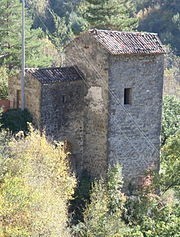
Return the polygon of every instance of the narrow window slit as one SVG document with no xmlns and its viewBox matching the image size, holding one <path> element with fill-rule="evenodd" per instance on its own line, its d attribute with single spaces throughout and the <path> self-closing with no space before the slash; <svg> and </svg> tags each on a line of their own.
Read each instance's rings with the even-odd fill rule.
<svg viewBox="0 0 180 237">
<path fill-rule="evenodd" d="M 124 91 L 124 104 L 128 104 L 131 105 L 132 103 L 132 88 L 125 88 Z"/>
<path fill-rule="evenodd" d="M 64 95 L 62 95 L 62 103 L 66 103 L 67 101 L 67 97 Z"/>
</svg>

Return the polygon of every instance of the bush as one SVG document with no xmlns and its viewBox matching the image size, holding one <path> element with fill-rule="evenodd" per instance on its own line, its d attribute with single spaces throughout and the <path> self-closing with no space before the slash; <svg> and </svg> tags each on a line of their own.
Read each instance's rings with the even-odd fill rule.
<svg viewBox="0 0 180 237">
<path fill-rule="evenodd" d="M 91 185 L 91 181 L 90 176 L 89 176 L 87 171 L 85 169 L 82 173 L 78 183 L 74 194 L 73 199 L 70 206 L 69 211 L 71 215 L 71 225 L 73 225 L 78 224 L 78 223 L 83 221 L 83 211 L 85 207 L 89 201 L 90 197 Z"/>
<path fill-rule="evenodd" d="M 22 134 L 17 134 L 16 139 L 12 139 L 9 145 L 9 158 L 5 159 L 1 157 L 3 161 L 0 168 L 4 170 L 3 174 L 0 181 L 0 202 L 1 228 L 0 236 L 7 237 L 27 237 L 32 236 L 55 237 L 60 236 L 65 237 L 70 236 L 67 225 L 68 219 L 68 202 L 72 197 L 76 183 L 75 177 L 70 174 L 69 163 L 67 155 L 57 143 L 55 146 L 47 142 L 45 135 L 41 136 L 40 133 L 31 129 L 31 133 L 24 138 Z"/>
<path fill-rule="evenodd" d="M 166 141 L 166 143 L 163 147 L 161 151 L 161 173 L 160 171 L 161 179 L 161 191 L 164 192 L 168 191 L 169 189 L 173 189 L 180 197 L 180 178 L 179 180 L 180 174 L 180 159 L 179 161 L 180 155 L 180 131 L 177 131 L 174 135 L 170 136 Z"/>
<path fill-rule="evenodd" d="M 157 236 L 164 237 L 178 237 L 180 232 L 179 222 L 180 220 L 180 210 L 178 202 L 175 200 L 170 200 L 164 196 L 159 196 L 152 193 L 151 189 L 143 189 L 135 196 L 126 196 L 121 192 L 122 182 L 119 166 L 115 166 L 109 170 L 107 180 L 102 180 L 94 182 L 90 197 L 90 203 L 88 203 L 84 211 L 84 222 L 81 222 L 77 225 L 73 226 L 74 234 L 73 236 L 82 237 L 153 237 Z"/>
<path fill-rule="evenodd" d="M 75 237 L 76 236 L 80 236 L 85 237 L 85 236 L 96 237 L 116 237 L 120 237 L 119 233 L 123 233 L 127 231 L 125 224 L 121 219 L 122 215 L 125 198 L 121 191 L 122 183 L 121 174 L 121 170 L 119 166 L 115 166 L 109 170 L 108 175 L 107 182 L 102 179 L 94 182 L 92 186 L 92 190 L 90 196 L 90 202 L 87 206 L 84 212 L 84 222 L 81 222 L 77 225 L 73 227 Z"/>
<path fill-rule="evenodd" d="M 2 123 L 2 127 L 9 130 L 14 134 L 20 131 L 28 132 L 28 126 L 27 122 L 32 122 L 32 117 L 30 113 L 29 113 L 27 109 L 23 110 L 23 111 L 20 109 L 11 109 L 6 112 L 2 114 L 1 123 Z"/>
<path fill-rule="evenodd" d="M 162 145 L 164 145 L 169 137 L 173 135 L 179 130 L 180 122 L 180 100 L 172 96 L 166 96 L 164 97 L 163 106 L 162 121 L 161 140 Z"/>
<path fill-rule="evenodd" d="M 138 231 L 141 235 L 136 236 L 149 237 L 153 237 L 157 236 L 164 237 L 178 237 L 180 232 L 179 223 L 180 220 L 179 205 L 175 203 L 170 203 L 162 197 L 152 194 L 145 194 L 141 193 L 141 194 L 135 197 L 131 197 L 127 199 L 126 206 L 126 214 L 125 216 L 126 222 L 132 230 L 129 234 L 124 236 L 129 237 L 134 236 L 133 234 L 138 227 Z"/>
</svg>

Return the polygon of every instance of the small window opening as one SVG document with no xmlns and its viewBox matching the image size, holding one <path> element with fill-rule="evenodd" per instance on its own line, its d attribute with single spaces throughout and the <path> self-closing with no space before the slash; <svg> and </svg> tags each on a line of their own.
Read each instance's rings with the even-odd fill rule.
<svg viewBox="0 0 180 237">
<path fill-rule="evenodd" d="M 124 91 L 124 104 L 132 104 L 132 88 L 125 88 Z"/>
<path fill-rule="evenodd" d="M 62 103 L 66 103 L 67 101 L 67 97 L 64 95 L 62 95 Z"/>
</svg>

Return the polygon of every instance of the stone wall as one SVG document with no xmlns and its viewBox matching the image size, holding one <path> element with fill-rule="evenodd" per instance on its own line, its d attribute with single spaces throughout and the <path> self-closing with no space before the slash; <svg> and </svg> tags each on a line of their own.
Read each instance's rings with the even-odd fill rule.
<svg viewBox="0 0 180 237">
<path fill-rule="evenodd" d="M 108 114 L 108 59 L 106 51 L 92 38 L 90 37 L 88 33 L 83 34 L 68 45 L 65 52 L 66 56 L 64 64 L 67 65 L 77 65 L 79 69 L 83 72 L 84 76 L 83 82 L 86 86 L 88 88 L 86 92 L 85 98 L 84 117 L 84 133 L 83 142 L 84 146 L 83 157 L 83 165 L 82 169 L 87 170 L 89 174 L 93 177 L 105 176 L 107 169 L 107 136 Z"/>
<path fill-rule="evenodd" d="M 110 113 L 108 130 L 109 154 L 109 162 L 112 163 L 120 162 L 123 166 L 124 181 L 126 181 L 126 185 L 130 181 L 137 183 L 137 178 L 144 174 L 145 171 L 149 169 L 159 169 L 159 163 L 160 140 L 161 118 L 162 97 L 163 81 L 163 55 L 152 55 L 142 56 L 111 56 L 109 60 L 110 67 L 109 68 L 109 80 L 110 100 L 109 109 Z M 124 88 L 131 88 L 132 98 L 131 104 L 124 104 Z"/>
<path fill-rule="evenodd" d="M 10 77 L 8 81 L 8 91 L 9 95 L 8 97 L 10 101 L 10 108 L 17 108 L 18 103 L 17 102 L 17 91 L 20 90 L 20 79 L 17 75 L 17 77 L 13 76 L 15 77 Z"/>
<path fill-rule="evenodd" d="M 25 81 L 25 107 L 28 108 L 29 112 L 31 113 L 33 117 L 33 122 L 38 126 L 36 127 L 40 127 L 40 123 L 41 117 L 40 113 L 41 99 L 41 86 L 42 86 L 40 82 L 36 79 L 31 76 L 32 75 L 27 75 Z"/>
<path fill-rule="evenodd" d="M 45 131 L 47 136 L 54 140 L 61 141 L 67 140 L 72 146 L 72 158 L 73 168 L 78 172 L 80 171 L 82 164 L 83 148 L 84 120 L 83 122 L 84 112 L 84 95 L 86 89 L 83 82 L 81 80 L 77 81 L 71 81 L 61 82 L 50 84 L 44 84 L 42 87 L 41 113 L 41 126 Z"/>
<path fill-rule="evenodd" d="M 38 126 L 39 126 L 40 118 L 40 104 L 41 90 L 41 86 L 40 82 L 32 77 L 28 74 L 27 73 L 25 80 L 25 108 L 27 108 L 32 115 L 33 117 L 34 123 Z M 21 108 L 21 92 L 20 77 L 22 75 L 19 75 L 19 76 L 10 78 L 8 83 L 9 95 L 10 104 L 10 108 Z"/>
</svg>

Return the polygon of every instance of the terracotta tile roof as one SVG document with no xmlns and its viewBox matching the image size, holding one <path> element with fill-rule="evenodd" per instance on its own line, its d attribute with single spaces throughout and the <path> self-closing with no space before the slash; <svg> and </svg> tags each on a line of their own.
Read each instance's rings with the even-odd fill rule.
<svg viewBox="0 0 180 237">
<path fill-rule="evenodd" d="M 71 81 L 82 80 L 82 74 L 77 67 L 76 67 L 70 66 L 72 67 L 65 67 L 47 68 L 38 69 L 40 68 L 30 68 L 26 69 L 26 73 L 28 73 L 38 80 L 43 84 L 47 84 L 56 82 Z"/>
<path fill-rule="evenodd" d="M 93 30 L 89 30 L 89 33 L 106 49 L 112 54 L 116 55 L 125 54 L 161 54 L 165 53 L 165 52 L 161 43 L 157 35 L 158 34 L 151 33 L 129 32 L 121 32 L 117 31 L 105 30 L 91 29 Z"/>
</svg>

